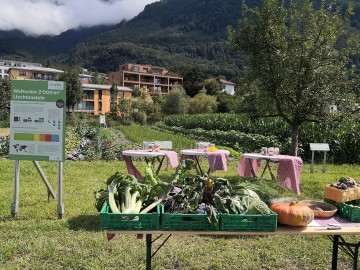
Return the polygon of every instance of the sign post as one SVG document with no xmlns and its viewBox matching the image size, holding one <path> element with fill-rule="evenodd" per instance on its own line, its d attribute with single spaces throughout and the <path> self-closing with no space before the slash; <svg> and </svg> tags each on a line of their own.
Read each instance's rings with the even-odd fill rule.
<svg viewBox="0 0 360 270">
<path fill-rule="evenodd" d="M 59 163 L 58 170 L 58 214 L 61 219 L 64 212 L 64 208 L 62 202 L 62 163 L 65 159 L 65 128 L 66 116 L 65 112 L 66 104 L 66 92 L 65 83 L 61 81 L 46 81 L 25 80 L 21 81 L 11 81 L 11 87 L 10 110 L 10 139 L 9 158 L 15 160 L 14 183 L 14 199 L 11 208 L 11 213 L 14 217 L 18 211 L 19 201 L 20 160 L 28 160 L 32 161 L 43 180 L 48 190 L 48 197 L 56 197 L 40 166 L 38 161 L 55 161 Z"/>
<path fill-rule="evenodd" d="M 323 163 L 322 172 L 325 172 L 326 170 L 326 152 L 329 151 L 330 151 L 329 144 L 325 143 L 310 143 L 310 148 L 312 152 L 312 158 L 310 170 L 310 173 L 313 173 L 314 169 L 314 152 L 316 151 L 320 151 L 324 152 L 324 156 Z"/>
<path fill-rule="evenodd" d="M 100 115 L 100 119 L 99 117 L 100 123 L 100 127 L 105 126 L 103 127 L 107 128 L 107 125 L 105 119 L 105 115 Z"/>
</svg>

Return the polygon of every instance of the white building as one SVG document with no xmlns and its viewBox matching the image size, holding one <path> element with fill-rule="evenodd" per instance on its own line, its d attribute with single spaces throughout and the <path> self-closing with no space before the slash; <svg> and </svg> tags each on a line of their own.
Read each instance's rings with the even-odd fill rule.
<svg viewBox="0 0 360 270">
<path fill-rule="evenodd" d="M 235 93 L 235 83 L 221 79 L 220 78 L 220 82 L 222 86 L 222 91 L 227 93 L 231 95 L 234 95 Z"/>
<path fill-rule="evenodd" d="M 42 65 L 38 63 L 34 63 L 18 61 L 6 60 L 0 59 L 0 79 L 9 77 L 8 72 L 9 68 L 12 67 L 42 67 Z"/>
</svg>

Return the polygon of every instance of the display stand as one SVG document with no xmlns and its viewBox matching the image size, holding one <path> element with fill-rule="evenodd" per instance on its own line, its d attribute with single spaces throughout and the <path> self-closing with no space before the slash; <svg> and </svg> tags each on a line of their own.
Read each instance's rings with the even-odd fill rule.
<svg viewBox="0 0 360 270">
<path fill-rule="evenodd" d="M 325 172 L 326 170 L 326 152 L 329 151 L 330 151 L 329 144 L 325 143 L 310 143 L 310 148 L 312 152 L 312 158 L 311 162 L 310 173 L 313 173 L 314 169 L 314 153 L 315 151 L 319 151 L 324 152 L 324 156 L 323 163 L 322 172 Z"/>
<path fill-rule="evenodd" d="M 11 205 L 11 214 L 14 218 L 15 217 L 18 211 L 19 207 L 19 194 L 20 172 L 20 160 L 15 160 L 14 169 L 14 193 L 13 202 Z M 61 219 L 64 213 L 64 207 L 62 201 L 62 162 L 58 162 L 58 204 L 57 209 L 58 217 Z M 56 198 L 55 194 L 53 190 L 42 169 L 37 161 L 33 161 L 33 163 L 41 177 L 47 189 L 48 197 L 49 201 L 51 196 L 54 200 Z"/>
</svg>

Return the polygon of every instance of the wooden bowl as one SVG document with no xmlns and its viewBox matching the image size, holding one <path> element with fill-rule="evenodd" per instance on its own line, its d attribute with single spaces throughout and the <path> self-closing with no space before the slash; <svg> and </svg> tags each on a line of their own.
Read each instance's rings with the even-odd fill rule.
<svg viewBox="0 0 360 270">
<path fill-rule="evenodd" d="M 314 217 L 325 218 L 332 217 L 337 212 L 337 208 L 336 206 L 329 203 L 324 202 L 320 201 L 308 200 L 303 200 L 305 201 L 301 201 L 305 204 L 313 211 L 314 215 Z"/>
</svg>

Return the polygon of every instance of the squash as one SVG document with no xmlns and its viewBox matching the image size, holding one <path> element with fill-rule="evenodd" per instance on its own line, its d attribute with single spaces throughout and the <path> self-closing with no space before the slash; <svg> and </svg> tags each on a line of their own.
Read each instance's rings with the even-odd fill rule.
<svg viewBox="0 0 360 270">
<path fill-rule="evenodd" d="M 301 202 L 296 202 L 277 202 L 270 205 L 270 209 L 275 212 L 278 216 L 278 223 L 286 225 L 295 226 L 307 226 L 314 218 L 314 214 L 310 207 L 305 204 Z"/>
</svg>

